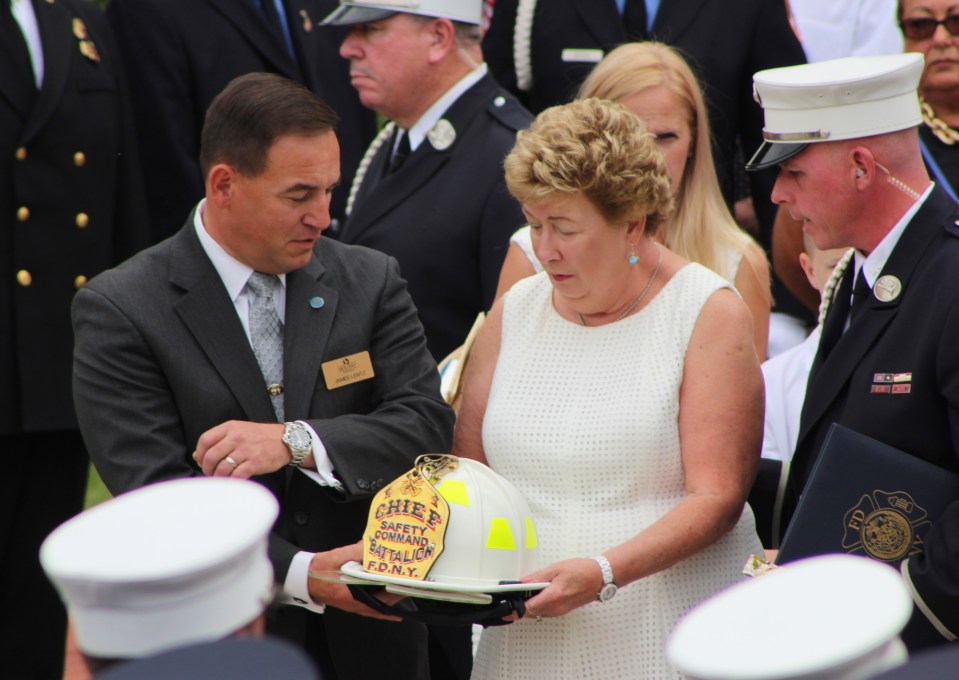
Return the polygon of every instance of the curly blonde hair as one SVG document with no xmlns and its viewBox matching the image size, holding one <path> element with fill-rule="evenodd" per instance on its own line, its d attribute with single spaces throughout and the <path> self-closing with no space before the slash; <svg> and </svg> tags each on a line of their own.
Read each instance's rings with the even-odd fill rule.
<svg viewBox="0 0 959 680">
<path fill-rule="evenodd" d="M 635 221 L 646 215 L 647 229 L 653 232 L 671 215 L 673 206 L 666 164 L 653 138 L 639 119 L 620 104 L 593 98 L 589 98 L 543 110 L 528 129 L 518 133 L 516 143 L 504 162 L 507 187 L 512 195 L 523 205 L 538 205 L 561 196 L 583 194 L 609 222 Z"/>
</svg>

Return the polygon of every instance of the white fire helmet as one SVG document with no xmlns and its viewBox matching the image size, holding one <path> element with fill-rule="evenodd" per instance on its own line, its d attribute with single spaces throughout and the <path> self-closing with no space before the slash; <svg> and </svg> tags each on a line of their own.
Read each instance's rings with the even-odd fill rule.
<svg viewBox="0 0 959 680">
<path fill-rule="evenodd" d="M 346 565 L 344 572 L 351 576 L 407 588 L 454 593 L 487 593 L 538 590 L 548 584 L 519 584 L 519 578 L 538 569 L 537 537 L 528 504 L 513 484 L 485 465 L 474 460 L 445 455 L 420 456 L 414 469 L 385 488 L 374 498 L 364 539 L 363 564 Z M 445 532 L 432 532 L 430 527 L 441 528 L 445 522 Z M 410 489 L 418 483 L 419 490 Z"/>
<path fill-rule="evenodd" d="M 460 458 L 458 467 L 437 482 L 436 488 L 450 506 L 450 519 L 443 552 L 432 567 L 427 578 L 439 584 L 485 589 L 515 582 L 522 576 L 538 569 L 537 539 L 528 504 L 512 483 L 485 465 L 470 459 Z"/>
</svg>

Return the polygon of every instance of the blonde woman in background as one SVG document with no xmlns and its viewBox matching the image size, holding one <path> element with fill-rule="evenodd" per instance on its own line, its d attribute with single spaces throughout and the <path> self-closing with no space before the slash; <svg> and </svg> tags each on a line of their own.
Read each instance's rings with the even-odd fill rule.
<svg viewBox="0 0 959 680">
<path fill-rule="evenodd" d="M 690 68 L 675 50 L 661 43 L 644 42 L 623 45 L 609 53 L 592 72 L 581 88 L 579 98 L 595 97 L 619 102 L 642 119 L 649 130 L 656 135 L 657 144 L 665 157 L 676 207 L 674 216 L 660 226 L 652 236 L 685 259 L 702 264 L 733 284 L 749 308 L 754 322 L 754 343 L 758 357 L 765 359 L 771 303 L 769 267 L 762 249 L 735 222 L 721 194 L 713 162 L 706 106 L 698 83 Z M 542 269 L 531 250 L 529 231 L 528 226 L 515 234 L 501 272 L 497 298 L 517 281 Z"/>
</svg>

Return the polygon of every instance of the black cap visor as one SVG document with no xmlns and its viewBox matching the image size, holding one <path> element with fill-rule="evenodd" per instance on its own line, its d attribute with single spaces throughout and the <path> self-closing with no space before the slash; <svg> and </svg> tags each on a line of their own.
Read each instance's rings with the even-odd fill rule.
<svg viewBox="0 0 959 680">
<path fill-rule="evenodd" d="M 789 143 L 764 141 L 745 166 L 746 171 L 756 171 L 775 166 L 796 155 L 808 146 L 808 143 Z"/>
<path fill-rule="evenodd" d="M 351 25 L 375 22 L 389 18 L 399 12 L 395 11 L 346 5 L 342 5 L 327 16 L 321 23 L 321 25 Z"/>
</svg>

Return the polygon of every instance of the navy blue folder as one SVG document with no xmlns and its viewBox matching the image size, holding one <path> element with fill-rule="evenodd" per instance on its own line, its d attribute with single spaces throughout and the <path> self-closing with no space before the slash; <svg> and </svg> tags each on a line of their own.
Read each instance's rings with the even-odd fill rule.
<svg viewBox="0 0 959 680">
<path fill-rule="evenodd" d="M 782 542 L 776 562 L 782 564 L 805 557 L 830 553 L 846 553 L 866 556 L 895 565 L 910 556 L 922 552 L 924 535 L 932 524 L 952 502 L 959 499 L 959 475 L 837 424 L 832 424 Z"/>
</svg>

